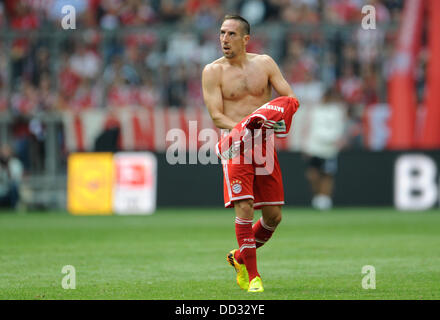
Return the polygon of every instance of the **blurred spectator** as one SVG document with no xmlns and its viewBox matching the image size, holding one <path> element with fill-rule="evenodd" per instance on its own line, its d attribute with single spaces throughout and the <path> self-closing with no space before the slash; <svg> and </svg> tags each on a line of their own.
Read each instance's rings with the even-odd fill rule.
<svg viewBox="0 0 440 320">
<path fill-rule="evenodd" d="M 135 88 L 130 86 L 127 81 L 122 76 L 119 72 L 114 78 L 110 85 L 108 89 L 107 98 L 107 106 L 110 108 L 118 108 L 136 105 L 137 101 L 136 100 L 136 92 Z"/>
<path fill-rule="evenodd" d="M 160 96 L 159 92 L 155 86 L 153 82 L 152 77 L 148 77 L 144 80 L 143 85 L 139 87 L 137 96 L 138 100 L 137 103 L 140 107 L 145 108 L 157 108 L 159 105 Z M 200 87 L 198 89 L 202 87 L 200 85 Z M 191 90 L 188 91 L 191 92 Z"/>
<path fill-rule="evenodd" d="M 16 158 L 13 155 L 11 147 L 8 145 L 3 145 L 0 150 L 0 206 L 15 209 L 17 205 L 20 200 L 20 185 L 22 180 L 23 174 L 23 167 L 21 162 Z"/>
<path fill-rule="evenodd" d="M 283 6 L 281 15 L 284 21 L 291 24 L 299 24 L 310 25 L 317 24 L 320 20 L 319 14 L 317 10 L 318 6 L 318 1 L 312 0 L 292 0 L 288 1 L 284 1 L 287 3 Z"/>
<path fill-rule="evenodd" d="M 187 84 L 186 73 L 186 68 L 184 63 L 180 63 L 176 71 L 175 69 L 172 73 L 170 66 L 164 66 L 162 84 L 161 86 L 163 90 L 163 102 L 166 107 L 185 107 L 186 105 Z"/>
<path fill-rule="evenodd" d="M 113 83 L 115 81 L 116 77 L 122 77 L 122 72 L 123 60 L 121 55 L 114 55 L 111 60 L 111 61 L 105 68 L 102 76 L 104 81 L 105 85 L 109 85 Z"/>
<path fill-rule="evenodd" d="M 116 0 L 101 0 L 97 8 L 97 18 L 99 21 L 99 25 L 105 30 L 114 30 L 120 26 L 120 21 L 118 15 L 119 10 L 122 5 L 122 1 Z"/>
<path fill-rule="evenodd" d="M 7 61 L 3 44 L 0 39 L 0 112 L 2 112 L 6 110 L 8 105 L 7 94 L 7 86 L 6 88 L 7 82 Z"/>
<path fill-rule="evenodd" d="M 40 24 L 40 18 L 38 14 L 40 12 L 33 10 L 28 1 L 21 0 L 17 1 L 13 1 L 9 0 L 10 1 L 6 1 L 6 6 L 9 10 L 9 23 L 11 28 L 17 30 L 32 30 L 37 28 Z"/>
<path fill-rule="evenodd" d="M 201 30 L 205 30 L 209 28 L 216 27 L 217 24 L 224 15 L 224 11 L 221 5 L 221 1 L 217 0 L 187 0 L 186 3 L 186 12 L 193 20 L 193 22 L 197 29 Z"/>
<path fill-rule="evenodd" d="M 4 81 L 0 78 L 0 113 L 6 111 L 8 106 L 8 102 L 5 85 Z"/>
<path fill-rule="evenodd" d="M 15 2 L 17 2 L 21 1 L 22 2 L 29 6 L 30 10 L 31 10 L 37 14 L 39 20 L 41 25 L 47 24 L 49 19 L 50 13 L 51 10 L 54 4 L 55 0 L 19 0 Z"/>
<path fill-rule="evenodd" d="M 37 110 L 40 111 L 44 112 L 48 112 L 52 111 L 55 105 L 56 97 L 52 90 L 51 85 L 49 73 L 41 73 L 38 88 L 38 103 Z"/>
<path fill-rule="evenodd" d="M 97 152 L 111 152 L 115 153 L 119 151 L 121 147 L 120 123 L 117 116 L 111 110 L 104 124 L 104 127 L 102 131 L 95 140 L 94 149 Z"/>
<path fill-rule="evenodd" d="M 50 56 L 49 49 L 46 47 L 42 46 L 37 49 L 35 54 L 35 58 L 33 62 L 33 72 L 32 81 L 34 85 L 38 87 L 40 84 L 41 77 L 44 76 L 48 78 L 51 72 Z"/>
<path fill-rule="evenodd" d="M 324 9 L 323 9 L 325 20 L 333 24 L 342 24 L 351 23 L 357 20 L 360 20 L 361 13 L 360 2 L 355 0 L 326 0 L 328 1 L 323 1 L 324 5 Z"/>
<path fill-rule="evenodd" d="M 203 64 L 201 65 L 205 65 L 210 62 L 214 60 L 218 57 L 218 45 L 217 38 L 211 34 L 204 33 L 200 38 L 199 46 L 197 52 L 199 55 L 199 59 L 198 57 L 197 62 Z"/>
<path fill-rule="evenodd" d="M 352 65 L 348 64 L 344 66 L 343 71 L 342 77 L 338 80 L 338 88 L 340 91 L 344 100 L 345 101 L 352 106 L 355 106 L 361 103 L 363 97 L 362 79 L 355 74 L 354 69 Z"/>
<path fill-rule="evenodd" d="M 305 137 L 305 141 L 303 149 L 304 156 L 308 167 L 306 172 L 306 176 L 310 184 L 313 196 L 312 201 L 312 205 L 315 209 L 324 210 L 332 209 L 332 197 L 334 181 L 334 177 L 337 171 L 337 157 L 339 152 L 344 145 L 344 140 L 346 121 L 346 115 L 345 108 L 339 95 L 334 88 L 328 88 L 325 93 L 322 102 L 308 107 L 309 121 L 309 125 L 308 136 Z"/>
<path fill-rule="evenodd" d="M 37 29 L 40 25 L 40 20 L 36 12 L 31 10 L 28 4 L 24 1 L 18 1 L 14 2 L 8 0 L 5 4 L 8 11 L 9 21 L 10 28 L 15 31 L 24 32 L 14 39 L 11 45 L 11 52 L 10 50 L 11 57 L 12 87 L 16 88 L 19 84 L 20 79 L 24 76 L 26 65 L 30 57 L 32 42 L 32 34 L 24 33 Z"/>
<path fill-rule="evenodd" d="M 13 95 L 11 99 L 11 106 L 12 110 L 15 114 L 24 115 L 31 115 L 35 113 L 38 105 L 38 93 L 35 87 L 28 81 L 26 80 L 21 83 L 19 90 L 15 93 Z"/>
<path fill-rule="evenodd" d="M 176 0 L 161 0 L 160 3 L 160 17 L 161 21 L 168 23 L 176 22 L 182 17 L 184 17 L 184 7 L 185 3 L 184 1 Z"/>
<path fill-rule="evenodd" d="M 29 150 L 31 155 L 30 160 L 30 171 L 35 173 L 39 173 L 43 172 L 44 167 L 45 147 L 45 140 L 46 136 L 45 125 L 39 117 L 33 117 L 29 122 L 30 141 Z"/>
<path fill-rule="evenodd" d="M 403 7 L 403 1 L 399 0 L 384 0 L 383 2 L 384 4 L 387 8 L 389 10 L 390 16 L 391 21 L 395 23 L 399 23 Z"/>
<path fill-rule="evenodd" d="M 245 0 L 241 2 L 240 15 L 246 19 L 251 25 L 257 25 L 261 23 L 264 19 L 266 15 L 266 8 L 265 4 L 263 0 Z"/>
<path fill-rule="evenodd" d="M 384 39 L 384 33 L 378 25 L 377 28 L 372 30 L 370 29 L 366 30 L 360 27 L 358 29 L 356 33 L 357 51 L 358 55 L 358 59 L 360 63 L 372 63 L 378 58 L 381 51 Z"/>
<path fill-rule="evenodd" d="M 147 23 L 152 22 L 155 18 L 155 13 L 151 6 L 150 7 L 149 1 L 135 0 L 128 0 L 123 2 L 122 6 L 119 10 L 119 14 L 120 20 L 123 25 L 132 26 L 142 26 Z"/>
<path fill-rule="evenodd" d="M 360 72 L 360 62 L 358 58 L 356 45 L 350 42 L 343 45 L 342 54 L 341 58 L 339 62 L 341 66 L 341 69 L 343 69 L 348 66 L 350 69 L 351 67 L 351 72 L 355 74 L 359 74 Z M 339 71 L 343 71 L 341 73 L 344 71 L 342 70 Z"/>
<path fill-rule="evenodd" d="M 380 98 L 379 83 L 379 76 L 376 69 L 373 65 L 364 65 L 362 71 L 362 75 L 363 89 L 362 87 L 363 95 L 363 102 L 365 106 L 367 106 L 378 102 Z"/>
<path fill-rule="evenodd" d="M 389 120 L 390 114 L 390 109 L 388 104 L 384 103 L 378 103 L 367 106 L 366 110 L 364 114 L 364 132 L 366 133 L 365 144 L 370 150 L 376 151 L 380 151 L 385 149 L 390 135 L 390 131 L 386 124 Z"/>
<path fill-rule="evenodd" d="M 170 65 L 177 65 L 180 63 L 188 63 L 188 61 L 194 61 L 194 49 L 198 47 L 199 42 L 195 34 L 186 29 L 182 31 L 178 31 L 172 34 L 169 38 L 167 44 L 166 59 L 166 63 Z"/>
<path fill-rule="evenodd" d="M 321 81 L 316 78 L 312 72 L 306 71 L 302 82 L 298 82 L 292 84 L 295 90 L 295 93 L 301 101 L 302 104 L 315 104 L 320 102 L 324 94 L 325 84 Z"/>
<path fill-rule="evenodd" d="M 141 58 L 142 58 L 140 52 L 139 47 L 135 44 L 131 44 L 133 45 L 126 46 L 123 63 L 121 69 L 120 68 L 121 75 L 126 82 L 131 85 L 137 86 L 141 84 L 142 80 L 142 76 L 145 72 L 145 65 Z"/>
<path fill-rule="evenodd" d="M 77 75 L 82 78 L 92 80 L 96 79 L 100 70 L 100 59 L 96 52 L 93 51 L 90 47 L 86 47 L 85 43 L 78 41 L 75 47 L 75 50 L 72 56 L 70 57 L 69 62 L 71 70 Z"/>
<path fill-rule="evenodd" d="M 290 36 L 287 41 L 287 50 L 286 55 L 284 59 L 287 63 L 285 66 L 286 72 L 286 80 L 290 82 L 293 85 L 307 81 L 306 77 L 307 78 L 310 73 L 314 74 L 318 68 L 317 59 L 313 55 L 306 43 L 305 39 L 297 37 Z"/>
<path fill-rule="evenodd" d="M 0 2 L 0 28 L 4 26 L 6 22 L 5 21 L 5 12 L 4 3 L 2 2 Z"/>
<path fill-rule="evenodd" d="M 80 111 L 92 108 L 96 108 L 101 105 L 102 97 L 102 92 L 98 84 L 94 84 L 89 80 L 83 79 L 80 84 L 74 95 L 69 102 L 69 107 L 71 110 Z"/>
<path fill-rule="evenodd" d="M 66 54 L 61 55 L 60 64 L 61 67 L 58 74 L 58 93 L 56 105 L 56 109 L 61 110 L 66 110 L 70 108 L 69 103 L 75 94 L 81 82 L 81 77 L 74 72 L 69 63 L 69 56 Z"/>
<path fill-rule="evenodd" d="M 202 90 L 201 77 L 202 71 L 202 67 L 200 64 L 196 64 L 188 70 L 187 92 L 187 96 L 186 100 L 189 107 L 194 108 L 202 108 L 204 105 Z"/>
</svg>

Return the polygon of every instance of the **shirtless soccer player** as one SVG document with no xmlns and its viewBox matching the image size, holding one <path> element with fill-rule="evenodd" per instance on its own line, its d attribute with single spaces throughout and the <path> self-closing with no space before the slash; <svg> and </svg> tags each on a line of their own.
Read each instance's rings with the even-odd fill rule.
<svg viewBox="0 0 440 320">
<path fill-rule="evenodd" d="M 242 16 L 228 15 L 224 18 L 220 31 L 220 42 L 223 53 L 223 57 L 205 66 L 202 76 L 202 81 L 204 100 L 214 124 L 219 128 L 230 130 L 244 118 L 261 106 L 272 99 L 272 86 L 280 96 L 289 96 L 296 99 L 291 88 L 282 75 L 277 65 L 272 58 L 267 55 L 259 55 L 246 52 L 246 47 L 250 37 L 250 25 Z M 271 175 L 256 175 L 253 168 L 249 174 L 249 168 L 252 164 L 234 163 L 230 160 L 223 164 L 225 192 L 225 207 L 234 207 L 236 216 L 235 223 L 235 228 L 239 249 L 230 251 L 227 257 L 228 262 L 234 267 L 237 274 L 237 283 L 241 288 L 250 292 L 264 292 L 262 281 L 257 269 L 256 248 L 260 247 L 269 239 L 281 220 L 281 207 L 284 203 L 284 197 L 281 173 L 276 153 L 274 151 L 274 169 Z M 262 217 L 253 225 L 254 209 L 262 209 Z M 247 185 L 245 181 L 253 181 Z"/>
</svg>

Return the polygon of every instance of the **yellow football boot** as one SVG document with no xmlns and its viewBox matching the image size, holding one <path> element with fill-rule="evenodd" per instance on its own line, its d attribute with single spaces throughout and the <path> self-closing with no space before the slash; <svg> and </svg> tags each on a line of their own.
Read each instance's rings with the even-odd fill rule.
<svg viewBox="0 0 440 320">
<path fill-rule="evenodd" d="M 262 282 L 262 279 L 258 276 L 256 277 L 250 281 L 249 285 L 248 292 L 263 292 L 264 290 Z"/>
<path fill-rule="evenodd" d="M 239 264 L 235 258 L 234 256 L 236 249 L 234 249 L 229 252 L 227 256 L 227 260 L 230 265 L 234 268 L 237 274 L 236 281 L 237 279 L 237 283 L 241 289 L 246 290 L 248 290 L 249 286 L 249 277 L 245 264 Z"/>
</svg>

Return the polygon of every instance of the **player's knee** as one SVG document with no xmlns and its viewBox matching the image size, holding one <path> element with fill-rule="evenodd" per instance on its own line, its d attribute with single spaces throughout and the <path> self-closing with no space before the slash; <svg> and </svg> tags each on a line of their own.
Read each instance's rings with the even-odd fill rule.
<svg viewBox="0 0 440 320">
<path fill-rule="evenodd" d="M 253 200 L 251 199 L 243 199 L 245 200 L 240 200 L 235 202 L 234 205 L 239 216 L 241 215 L 242 216 L 247 217 L 252 216 L 253 218 L 253 210 L 254 212 L 253 205 Z"/>
<path fill-rule="evenodd" d="M 272 216 L 268 218 L 268 221 L 265 221 L 267 225 L 274 228 L 278 226 L 281 222 L 282 218 L 281 211 L 279 213 Z"/>
<path fill-rule="evenodd" d="M 278 215 L 274 218 L 274 223 L 276 226 L 281 223 L 282 219 L 282 217 L 281 210 Z"/>
<path fill-rule="evenodd" d="M 281 223 L 282 217 L 281 211 L 281 207 L 276 206 L 272 206 L 267 208 L 263 209 L 263 219 L 266 225 L 270 227 L 275 228 Z"/>
</svg>

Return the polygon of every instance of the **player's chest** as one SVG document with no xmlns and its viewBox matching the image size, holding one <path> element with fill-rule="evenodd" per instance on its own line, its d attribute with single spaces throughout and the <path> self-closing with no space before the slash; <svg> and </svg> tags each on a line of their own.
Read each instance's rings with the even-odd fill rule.
<svg viewBox="0 0 440 320">
<path fill-rule="evenodd" d="M 253 70 L 237 71 L 234 70 L 223 75 L 222 80 L 222 90 L 224 98 L 233 100 L 238 99 L 244 96 L 249 95 L 257 96 L 264 95 L 267 90 L 268 86 L 268 77 L 263 73 L 257 70 Z"/>
</svg>

